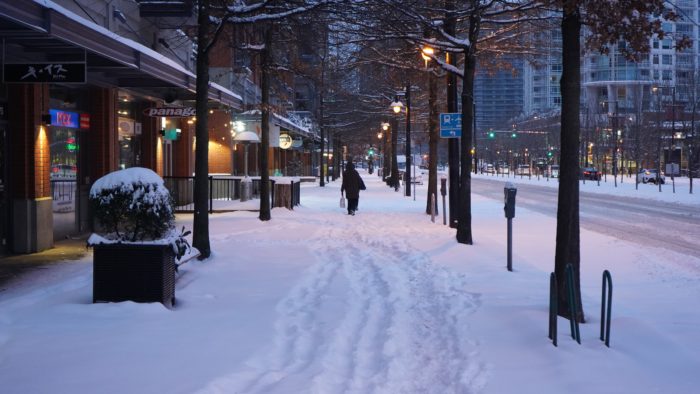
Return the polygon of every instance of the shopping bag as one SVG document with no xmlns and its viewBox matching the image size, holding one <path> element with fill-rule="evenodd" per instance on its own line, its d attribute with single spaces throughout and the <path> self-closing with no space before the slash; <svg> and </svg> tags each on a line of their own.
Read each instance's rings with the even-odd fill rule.
<svg viewBox="0 0 700 394">
<path fill-rule="evenodd" d="M 346 207 L 345 202 L 345 198 L 341 196 L 341 197 L 339 202 L 340 208 L 344 208 Z"/>
</svg>

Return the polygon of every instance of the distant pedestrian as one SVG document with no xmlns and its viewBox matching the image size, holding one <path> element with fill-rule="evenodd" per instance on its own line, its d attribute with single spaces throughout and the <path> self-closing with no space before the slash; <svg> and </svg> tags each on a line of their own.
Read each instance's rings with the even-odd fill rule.
<svg viewBox="0 0 700 394">
<path fill-rule="evenodd" d="M 359 199 L 359 191 L 367 189 L 362 179 L 352 163 L 353 162 L 347 161 L 346 169 L 343 173 L 343 176 L 341 188 L 341 197 L 344 192 L 347 199 L 347 207 L 348 215 L 354 215 L 358 207 Z"/>
</svg>

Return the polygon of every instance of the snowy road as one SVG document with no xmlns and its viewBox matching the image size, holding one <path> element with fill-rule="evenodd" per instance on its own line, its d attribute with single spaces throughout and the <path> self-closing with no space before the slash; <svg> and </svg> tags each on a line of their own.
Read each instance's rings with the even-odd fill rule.
<svg viewBox="0 0 700 394">
<path fill-rule="evenodd" d="M 580 208 L 581 224 L 583 228 L 649 247 L 663 248 L 693 256 L 700 256 L 700 209 L 688 205 L 628 197 L 580 192 Z M 516 205 L 556 218 L 558 189 L 549 187 L 526 184 L 519 184 L 516 199 Z M 473 193 L 502 201 L 504 178 L 485 179 L 481 178 L 473 178 Z M 641 188 L 649 185 L 640 185 Z"/>
<path fill-rule="evenodd" d="M 464 276 L 434 265 L 428 255 L 411 246 L 407 240 L 419 235 L 415 229 L 397 226 L 388 228 L 387 223 L 402 223 L 391 213 L 361 214 L 354 217 L 344 217 L 340 220 L 323 220 L 317 224 L 323 230 L 307 241 L 314 251 L 317 263 L 308 270 L 302 279 L 278 305 L 274 339 L 270 347 L 247 363 L 249 367 L 213 382 L 201 393 L 280 393 L 299 392 L 322 393 L 467 393 L 479 391 L 485 383 L 485 370 L 478 358 L 478 345 L 470 339 L 468 317 L 479 306 L 478 296 L 468 293 Z M 384 231 L 392 231 L 392 237 L 376 237 Z"/>
</svg>

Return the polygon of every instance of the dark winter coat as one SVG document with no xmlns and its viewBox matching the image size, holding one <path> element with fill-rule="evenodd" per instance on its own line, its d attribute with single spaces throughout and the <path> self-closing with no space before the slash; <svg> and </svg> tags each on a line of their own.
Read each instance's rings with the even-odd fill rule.
<svg viewBox="0 0 700 394">
<path fill-rule="evenodd" d="M 343 173 L 342 183 L 341 188 L 341 192 L 345 192 L 346 198 L 359 198 L 359 191 L 365 189 L 365 186 L 359 174 L 355 169 L 353 164 L 348 164 L 345 171 Z"/>
</svg>

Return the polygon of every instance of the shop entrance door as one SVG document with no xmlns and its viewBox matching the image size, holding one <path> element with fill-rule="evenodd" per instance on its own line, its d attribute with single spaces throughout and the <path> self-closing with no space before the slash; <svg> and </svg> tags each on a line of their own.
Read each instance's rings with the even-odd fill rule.
<svg viewBox="0 0 700 394">
<path fill-rule="evenodd" d="M 9 237 L 9 201 L 7 179 L 7 154 L 6 133 L 4 127 L 0 127 L 0 256 L 8 253 Z"/>
<path fill-rule="evenodd" d="M 77 226 L 76 209 L 79 205 L 77 200 L 79 195 L 77 185 L 77 155 L 79 143 L 77 129 L 54 126 L 50 128 L 50 141 L 51 167 L 50 178 L 53 203 L 54 240 L 65 239 L 78 233 Z"/>
</svg>

